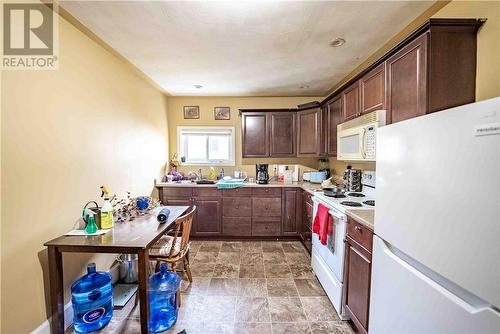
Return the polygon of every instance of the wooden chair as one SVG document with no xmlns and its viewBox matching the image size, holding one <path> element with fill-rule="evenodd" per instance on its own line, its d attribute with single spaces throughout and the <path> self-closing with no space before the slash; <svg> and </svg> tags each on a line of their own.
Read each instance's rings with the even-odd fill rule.
<svg viewBox="0 0 500 334">
<path fill-rule="evenodd" d="M 192 225 L 193 216 L 196 210 L 196 206 L 194 206 L 187 214 L 176 219 L 173 224 L 173 233 L 163 236 L 151 247 L 149 256 L 151 260 L 157 260 L 155 271 L 159 271 L 159 266 L 161 262 L 166 262 L 170 264 L 173 272 L 176 272 L 177 263 L 183 260 L 183 272 L 187 274 L 190 283 L 192 281 L 192 277 L 189 260 L 189 237 Z"/>
</svg>

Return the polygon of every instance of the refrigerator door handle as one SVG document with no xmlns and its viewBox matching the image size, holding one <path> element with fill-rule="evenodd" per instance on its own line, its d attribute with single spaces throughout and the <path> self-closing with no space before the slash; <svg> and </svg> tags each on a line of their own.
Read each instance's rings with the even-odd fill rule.
<svg viewBox="0 0 500 334">
<path fill-rule="evenodd" d="M 407 270 L 419 278 L 448 299 L 471 314 L 475 314 L 485 311 L 489 311 L 500 317 L 500 308 L 487 302 L 440 275 L 402 252 L 385 241 L 382 241 L 385 245 L 384 253 Z"/>
</svg>

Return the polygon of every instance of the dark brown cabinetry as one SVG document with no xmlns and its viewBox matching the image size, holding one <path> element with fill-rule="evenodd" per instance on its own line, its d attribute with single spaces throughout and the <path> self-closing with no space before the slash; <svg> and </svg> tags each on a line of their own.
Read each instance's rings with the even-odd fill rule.
<svg viewBox="0 0 500 334">
<path fill-rule="evenodd" d="M 219 236 L 222 232 L 222 228 L 221 224 L 222 220 L 222 198 L 196 198 L 195 196 L 193 202 L 197 209 L 195 215 L 193 223 L 194 235 L 199 236 Z"/>
<path fill-rule="evenodd" d="M 368 228 L 349 217 L 348 220 L 348 227 L 345 243 L 344 293 L 343 296 L 343 304 L 348 314 L 359 332 L 364 333 L 368 333 L 369 311 L 369 305 L 372 258 L 372 252 L 373 232 Z"/>
<path fill-rule="evenodd" d="M 296 156 L 296 112 L 270 112 L 270 157 L 285 157 Z"/>
<path fill-rule="evenodd" d="M 312 250 L 312 236 L 313 208 L 312 195 L 306 191 L 302 191 L 301 201 L 302 207 L 300 218 L 301 219 L 300 226 L 298 227 L 301 240 L 306 249 L 307 249 L 310 254 Z"/>
<path fill-rule="evenodd" d="M 266 112 L 246 112 L 241 114 L 242 120 L 242 153 L 243 157 L 269 157 L 269 114 Z"/>
<path fill-rule="evenodd" d="M 333 98 L 328 104 L 327 107 L 327 118 L 325 123 L 327 124 L 327 130 L 325 135 L 326 139 L 326 152 L 328 156 L 337 156 L 337 125 L 341 124 L 343 115 L 342 108 L 342 100 L 340 96 Z"/>
<path fill-rule="evenodd" d="M 297 235 L 298 229 L 297 223 L 301 221 L 301 200 L 302 202 L 301 190 L 296 188 L 283 188 L 282 205 L 283 210 L 282 219 L 282 231 L 283 235 L 289 235 L 293 236 Z"/>
<path fill-rule="evenodd" d="M 319 156 L 321 151 L 321 137 L 320 139 L 321 131 L 321 111 L 319 107 L 310 109 L 302 110 L 297 113 L 298 122 L 297 141 L 297 155 L 302 157 L 313 156 Z"/>
<path fill-rule="evenodd" d="M 359 80 L 360 92 L 360 113 L 365 114 L 373 111 L 385 109 L 385 63 L 382 63 L 365 75 Z"/>
<path fill-rule="evenodd" d="M 359 98 L 359 83 L 360 82 L 356 81 L 344 90 L 341 94 L 342 99 L 343 119 L 345 121 L 353 119 L 360 115 Z"/>
</svg>

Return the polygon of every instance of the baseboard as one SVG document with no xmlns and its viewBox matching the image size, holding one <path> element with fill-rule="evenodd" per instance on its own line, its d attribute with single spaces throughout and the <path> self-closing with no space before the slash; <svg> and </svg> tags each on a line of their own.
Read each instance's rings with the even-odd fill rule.
<svg viewBox="0 0 500 334">
<path fill-rule="evenodd" d="M 65 330 L 72 325 L 73 319 L 73 311 L 71 301 L 64 306 L 64 328 Z M 38 327 L 33 331 L 30 333 L 35 334 L 51 334 L 50 325 L 50 324 L 49 320 L 46 320 Z"/>
</svg>

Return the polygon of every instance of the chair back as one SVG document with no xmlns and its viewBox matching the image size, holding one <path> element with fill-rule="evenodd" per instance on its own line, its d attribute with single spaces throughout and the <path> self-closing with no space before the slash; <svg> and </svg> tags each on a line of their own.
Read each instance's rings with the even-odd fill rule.
<svg viewBox="0 0 500 334">
<path fill-rule="evenodd" d="M 173 245 L 170 250 L 169 257 L 172 257 L 174 252 L 174 246 L 180 236 L 181 240 L 181 249 L 179 255 L 182 256 L 187 252 L 189 244 L 190 231 L 191 231 L 194 214 L 196 210 L 196 206 L 193 206 L 190 211 L 186 214 L 177 218 L 174 222 L 174 233 L 173 237 L 174 237 L 172 245 Z"/>
</svg>

